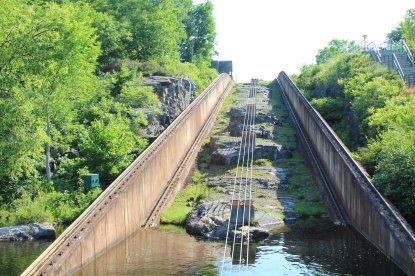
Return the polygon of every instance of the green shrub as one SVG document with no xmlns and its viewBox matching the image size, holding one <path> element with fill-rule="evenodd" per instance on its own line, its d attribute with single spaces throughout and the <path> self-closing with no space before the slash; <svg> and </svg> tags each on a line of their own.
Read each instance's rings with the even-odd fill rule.
<svg viewBox="0 0 415 276">
<path fill-rule="evenodd" d="M 48 202 L 42 195 L 32 200 L 31 200 L 29 196 L 25 196 L 15 202 L 14 204 L 16 207 L 13 219 L 10 223 L 13 224 L 26 224 L 36 222 L 53 222 L 53 215 L 48 208 Z"/>
</svg>

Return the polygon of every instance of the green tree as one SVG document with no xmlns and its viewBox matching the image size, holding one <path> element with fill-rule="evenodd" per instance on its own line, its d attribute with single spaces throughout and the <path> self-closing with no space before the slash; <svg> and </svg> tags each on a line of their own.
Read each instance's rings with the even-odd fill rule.
<svg viewBox="0 0 415 276">
<path fill-rule="evenodd" d="M 83 88 L 85 82 L 88 82 L 94 71 L 100 47 L 96 44 L 94 30 L 91 26 L 92 22 L 89 13 L 88 6 L 80 4 L 64 4 L 60 5 L 52 3 L 46 4 L 45 9 L 39 11 L 35 19 L 42 33 L 32 41 L 32 50 L 30 54 L 34 56 L 35 61 L 28 65 L 33 67 L 30 77 L 31 98 L 36 102 L 43 111 L 48 139 L 45 144 L 46 160 L 46 176 L 49 182 L 51 178 L 50 164 L 52 136 L 52 124 L 60 124 L 58 119 L 67 118 L 73 102 L 86 92 Z"/>
<path fill-rule="evenodd" d="M 214 52 L 214 46 L 216 34 L 215 31 L 215 22 L 213 16 L 213 5 L 209 0 L 207 2 L 193 6 L 190 10 L 188 19 L 185 22 L 187 38 L 181 43 L 181 60 L 189 62 L 193 62 L 195 57 L 199 60 L 208 61 L 210 62 Z"/>
<path fill-rule="evenodd" d="M 382 144 L 379 156 L 379 161 L 376 167 L 375 175 L 373 179 L 377 187 L 381 190 L 383 194 L 393 202 L 404 216 L 413 224 L 415 223 L 415 183 L 414 179 L 415 173 L 415 131 L 404 132 L 398 129 L 388 131 L 382 134 L 381 141 Z"/>
<path fill-rule="evenodd" d="M 18 182 L 21 178 L 37 175 L 35 159 L 42 155 L 42 143 L 45 139 L 44 132 L 38 127 L 41 125 L 35 113 L 37 107 L 36 103 L 28 100 L 30 85 L 30 78 L 33 68 L 30 64 L 35 58 L 32 54 L 33 41 L 43 34 L 43 30 L 35 22 L 36 8 L 29 6 L 23 1 L 0 0 L 0 21 L 0 164 L 0 199 L 7 201 L 11 200 L 25 189 L 23 182 Z"/>
<path fill-rule="evenodd" d="M 326 62 L 331 58 L 337 56 L 342 53 L 349 53 L 353 52 L 357 50 L 357 47 L 354 41 L 350 41 L 341 39 L 332 39 L 325 48 L 321 49 L 318 50 L 318 54 L 316 56 L 316 60 L 317 64 L 325 63 Z"/>
<path fill-rule="evenodd" d="M 130 164 L 133 159 L 132 150 L 135 146 L 142 150 L 146 147 L 146 140 L 135 135 L 129 128 L 125 118 L 118 116 L 111 116 L 103 120 L 99 120 L 92 122 L 91 126 L 86 130 L 79 146 L 84 160 L 84 165 L 87 166 L 90 171 L 99 173 L 102 179 L 103 183 L 108 184 L 121 172 Z"/>
<path fill-rule="evenodd" d="M 415 9 L 409 9 L 406 13 L 404 20 L 400 23 L 400 25 L 402 32 L 402 36 L 406 41 L 408 45 L 411 49 L 415 49 Z"/>
<path fill-rule="evenodd" d="M 401 26 L 399 25 L 395 27 L 391 32 L 387 34 L 387 39 L 390 41 L 395 42 L 395 43 L 400 41 L 401 40 L 403 35 Z"/>
</svg>

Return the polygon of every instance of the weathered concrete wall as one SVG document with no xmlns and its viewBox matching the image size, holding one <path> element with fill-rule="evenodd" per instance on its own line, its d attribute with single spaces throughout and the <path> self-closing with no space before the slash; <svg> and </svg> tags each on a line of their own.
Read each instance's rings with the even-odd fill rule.
<svg viewBox="0 0 415 276">
<path fill-rule="evenodd" d="M 332 187 L 345 210 L 352 225 L 358 231 L 409 275 L 415 275 L 415 235 L 413 230 L 391 204 L 384 199 L 374 186 L 362 167 L 354 161 L 346 147 L 324 120 L 313 108 L 297 87 L 285 73 L 280 72 L 278 79 L 283 91 L 287 97 L 312 145 L 312 146 L 320 161 Z"/>
<path fill-rule="evenodd" d="M 218 77 L 145 151 L 114 181 L 92 205 L 25 271 L 22 275 L 38 275 L 42 274 L 55 275 L 66 275 L 75 271 L 103 253 L 133 233 L 145 223 L 154 206 L 159 200 L 169 182 L 178 170 L 184 170 L 180 166 L 203 128 L 215 109 L 232 86 L 233 82 L 229 76 L 223 74 Z"/>
</svg>

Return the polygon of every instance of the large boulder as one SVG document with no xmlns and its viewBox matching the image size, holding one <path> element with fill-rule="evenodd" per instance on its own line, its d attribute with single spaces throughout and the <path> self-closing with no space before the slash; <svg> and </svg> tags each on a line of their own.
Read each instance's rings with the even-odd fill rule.
<svg viewBox="0 0 415 276">
<path fill-rule="evenodd" d="M 44 222 L 42 223 L 34 223 L 27 225 L 20 225 L 0 228 L 0 241 L 16 241 L 46 239 L 51 239 L 55 238 L 56 234 L 55 227 L 50 223 Z"/>
<path fill-rule="evenodd" d="M 189 234 L 215 240 L 222 240 L 226 239 L 226 234 L 232 238 L 234 234 L 238 237 L 249 235 L 250 239 L 254 239 L 258 238 L 267 237 L 269 234 L 268 230 L 263 227 L 264 226 L 281 224 L 283 221 L 259 209 L 255 209 L 255 213 L 259 215 L 255 220 L 259 223 L 259 226 L 254 227 L 242 226 L 238 226 L 235 232 L 235 224 L 231 223 L 228 231 L 228 225 L 230 214 L 230 198 L 225 197 L 218 199 L 210 199 L 203 201 L 194 208 L 189 215 L 186 221 L 186 229 Z"/>
</svg>

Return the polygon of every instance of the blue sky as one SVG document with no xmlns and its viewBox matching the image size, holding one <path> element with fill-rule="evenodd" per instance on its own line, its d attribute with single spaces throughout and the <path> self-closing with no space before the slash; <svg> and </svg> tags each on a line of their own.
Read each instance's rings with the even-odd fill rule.
<svg viewBox="0 0 415 276">
<path fill-rule="evenodd" d="M 271 81 L 283 70 L 290 74 L 298 73 L 302 65 L 314 63 L 317 50 L 326 46 L 331 39 L 336 38 L 361 41 L 363 35 L 368 35 L 367 41 L 374 41 L 379 44 L 383 42 L 387 33 L 402 20 L 407 9 L 415 8 L 415 2 L 411 0 L 378 1 L 372 0 L 350 0 L 346 1 L 328 0 L 288 0 L 284 1 L 274 0 L 211 0 L 215 7 L 214 14 L 216 22 L 217 42 L 216 48 L 219 53 L 218 60 L 234 60 L 234 74 L 239 82 L 249 81 L 253 76 Z M 204 2 L 206 0 L 193 0 L 194 4 Z"/>
</svg>

